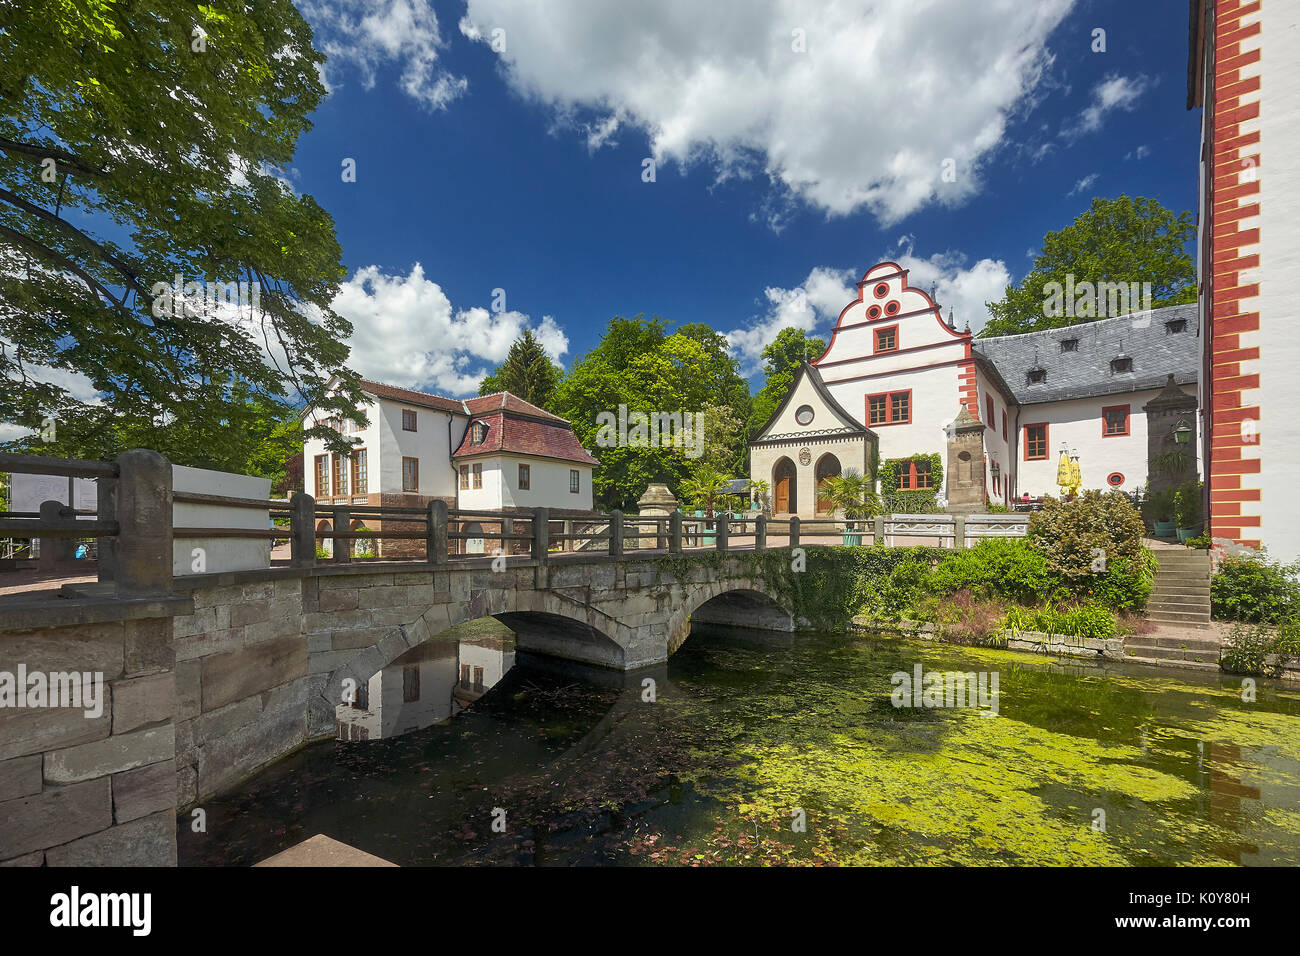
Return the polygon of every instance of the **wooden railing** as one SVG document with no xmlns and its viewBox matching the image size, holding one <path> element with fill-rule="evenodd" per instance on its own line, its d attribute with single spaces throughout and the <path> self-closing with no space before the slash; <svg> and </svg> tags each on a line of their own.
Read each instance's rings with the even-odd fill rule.
<svg viewBox="0 0 1300 956">
<path fill-rule="evenodd" d="M 510 512 L 449 508 L 440 498 L 418 507 L 359 504 L 318 504 L 312 496 L 298 492 L 288 499 L 262 499 L 172 491 L 170 464 L 160 454 L 136 449 L 111 462 L 76 461 L 23 455 L 0 455 L 0 471 L 97 479 L 97 511 L 78 511 L 58 502 L 44 502 L 39 513 L 0 514 L 0 536 L 40 539 L 42 553 L 63 554 L 59 542 L 93 538 L 100 542 L 98 567 L 101 582 L 115 581 L 120 595 L 170 589 L 174 541 L 233 539 L 265 540 L 272 550 L 288 543 L 287 564 L 304 569 L 321 563 L 344 564 L 369 560 L 357 553 L 357 541 L 412 542 L 413 548 L 376 548 L 375 561 L 410 560 L 433 565 L 503 555 L 526 555 L 541 563 L 565 552 L 603 553 L 613 556 L 650 552 L 675 553 L 703 550 L 763 550 L 770 546 L 793 547 L 828 538 L 852 544 L 893 544 L 909 538 L 937 539 L 944 546 L 959 548 L 984 537 L 1023 537 L 1029 524 L 1027 515 L 894 514 L 861 520 L 774 518 L 754 513 L 626 515 L 620 512 L 552 516 L 549 508 Z M 266 528 L 172 526 L 175 504 L 250 509 L 265 515 Z M 317 542 L 330 542 L 322 558 Z"/>
</svg>

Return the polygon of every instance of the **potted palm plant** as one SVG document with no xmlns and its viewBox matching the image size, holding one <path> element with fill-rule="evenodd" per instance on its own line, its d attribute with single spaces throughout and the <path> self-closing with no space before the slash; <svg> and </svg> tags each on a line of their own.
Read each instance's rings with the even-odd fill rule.
<svg viewBox="0 0 1300 956">
<path fill-rule="evenodd" d="M 822 484 L 824 496 L 843 512 L 846 524 L 842 532 L 842 544 L 852 546 L 861 545 L 864 531 L 862 522 L 879 511 L 879 504 L 870 480 L 854 469 L 849 468 L 839 475 L 826 478 Z"/>
<path fill-rule="evenodd" d="M 714 504 L 722 494 L 722 489 L 733 479 L 705 463 L 698 467 L 692 476 L 683 481 L 681 488 L 682 493 L 690 500 L 703 503 L 704 511 L 696 511 L 697 517 L 710 518 L 714 516 Z M 702 536 L 706 543 L 716 539 L 716 530 L 708 529 L 707 524 Z"/>
<path fill-rule="evenodd" d="M 1196 537 L 1203 532 L 1203 524 L 1201 510 L 1201 484 L 1197 482 L 1186 482 L 1176 490 L 1173 497 L 1173 511 L 1177 537 L 1182 544 L 1190 538 Z"/>
<path fill-rule="evenodd" d="M 1157 538 L 1171 538 L 1175 536 L 1174 507 L 1174 489 L 1168 489 L 1154 492 L 1147 497 L 1146 503 L 1153 522 L 1153 536 Z"/>
</svg>

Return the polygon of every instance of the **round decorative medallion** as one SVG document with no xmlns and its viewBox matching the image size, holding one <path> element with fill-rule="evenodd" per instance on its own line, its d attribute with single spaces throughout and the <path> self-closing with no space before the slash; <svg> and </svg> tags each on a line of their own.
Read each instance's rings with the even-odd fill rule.
<svg viewBox="0 0 1300 956">
<path fill-rule="evenodd" d="M 804 447 L 799 453 L 799 460 L 800 464 L 806 466 L 810 464 L 812 458 L 810 449 Z"/>
<path fill-rule="evenodd" d="M 812 422 L 814 418 L 814 409 L 809 405 L 803 405 L 798 408 L 795 414 L 795 417 L 798 424 L 806 426 Z"/>
</svg>

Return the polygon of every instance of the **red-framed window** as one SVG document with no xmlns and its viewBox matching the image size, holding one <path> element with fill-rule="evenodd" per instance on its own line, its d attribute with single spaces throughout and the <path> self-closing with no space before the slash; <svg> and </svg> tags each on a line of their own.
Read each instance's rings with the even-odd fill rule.
<svg viewBox="0 0 1300 956">
<path fill-rule="evenodd" d="M 865 396 L 868 422 L 870 426 L 911 423 L 912 390 L 871 394 Z"/>
<path fill-rule="evenodd" d="M 1024 461 L 1049 459 L 1049 428 L 1048 423 L 1033 423 L 1024 426 Z"/>
<path fill-rule="evenodd" d="M 899 347 L 898 342 L 898 325 L 892 325 L 874 330 L 874 353 L 897 351 Z"/>
<path fill-rule="evenodd" d="M 417 415 L 416 411 L 409 409 L 402 409 L 402 430 L 415 432 L 417 429 Z"/>
<path fill-rule="evenodd" d="M 1003 410 L 1001 418 L 1002 430 L 1002 435 L 1004 442 L 1008 440 L 1008 422 L 1006 410 Z"/>
<path fill-rule="evenodd" d="M 1102 407 L 1102 437 L 1121 437 L 1130 435 L 1130 405 L 1121 405 Z"/>
<path fill-rule="evenodd" d="M 995 413 L 993 400 L 992 396 L 986 393 L 985 399 L 986 419 L 986 423 L 990 429 L 995 427 Z"/>
<path fill-rule="evenodd" d="M 898 477 L 898 490 L 909 490 L 928 489 L 933 487 L 933 480 L 929 462 L 913 460 L 905 461 L 899 460 L 896 472 Z"/>
</svg>

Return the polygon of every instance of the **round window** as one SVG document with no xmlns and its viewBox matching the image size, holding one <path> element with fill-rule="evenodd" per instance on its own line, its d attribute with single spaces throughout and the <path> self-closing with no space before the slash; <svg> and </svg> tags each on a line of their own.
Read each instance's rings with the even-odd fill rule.
<svg viewBox="0 0 1300 956">
<path fill-rule="evenodd" d="M 885 308 L 886 314 L 893 315 L 899 311 L 900 306 L 897 300 L 888 302 Z"/>
<path fill-rule="evenodd" d="M 874 289 L 874 293 L 877 298 L 883 298 L 888 293 L 889 289 L 888 284 L 883 282 L 876 285 Z"/>
<path fill-rule="evenodd" d="M 868 317 L 873 320 L 879 318 L 881 314 L 881 308 L 877 305 L 872 305 L 867 310 Z"/>
<path fill-rule="evenodd" d="M 814 411 L 812 407 L 808 405 L 803 405 L 796 410 L 795 417 L 799 425 L 808 425 L 814 420 Z"/>
<path fill-rule="evenodd" d="M 1124 483 L 1125 477 L 1122 473 L 1114 472 L 1107 476 L 1107 481 L 1110 486 L 1114 488 L 1120 488 Z"/>
</svg>

